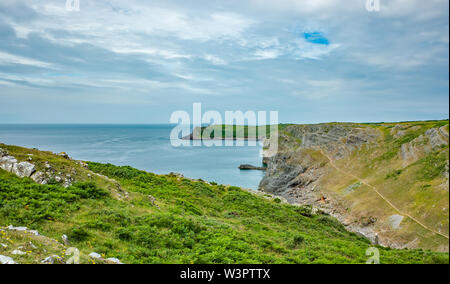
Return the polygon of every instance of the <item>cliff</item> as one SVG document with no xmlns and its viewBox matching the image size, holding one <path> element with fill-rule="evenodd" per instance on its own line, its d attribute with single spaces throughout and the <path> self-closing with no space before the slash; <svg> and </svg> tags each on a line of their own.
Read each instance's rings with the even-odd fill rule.
<svg viewBox="0 0 450 284">
<path fill-rule="evenodd" d="M 368 237 L 372 242 L 395 248 L 420 248 L 444 251 L 448 251 L 449 217 L 449 203 L 448 166 L 449 162 L 448 143 L 448 121 L 365 124 L 335 123 L 312 125 L 280 125 L 279 146 L 278 152 L 272 157 L 265 157 L 263 162 L 267 164 L 267 173 L 260 185 L 261 190 L 282 196 L 292 203 L 303 205 L 311 205 L 327 212 L 339 219 L 348 229 Z"/>
</svg>

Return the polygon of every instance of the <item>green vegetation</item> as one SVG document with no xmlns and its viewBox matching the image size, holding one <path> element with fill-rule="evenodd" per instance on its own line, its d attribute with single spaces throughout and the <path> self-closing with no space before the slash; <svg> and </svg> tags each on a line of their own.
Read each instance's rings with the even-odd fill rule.
<svg viewBox="0 0 450 284">
<path fill-rule="evenodd" d="M 116 180 L 124 190 L 129 191 L 129 198 L 121 200 L 114 198 L 107 186 L 108 182 L 88 181 L 79 183 L 67 188 L 56 185 L 39 185 L 27 178 L 21 179 L 0 169 L 0 226 L 27 226 L 50 238 L 59 239 L 63 233 L 68 236 L 72 246 L 76 247 L 81 251 L 83 263 L 93 263 L 86 255 L 94 251 L 108 257 L 116 257 L 125 263 L 365 263 L 367 257 L 364 252 L 371 246 L 367 240 L 347 231 L 337 220 L 323 213 L 312 214 L 312 207 L 300 207 L 284 204 L 279 200 L 253 194 L 236 187 L 230 187 L 188 179 L 175 175 L 161 176 L 127 167 L 119 167 L 109 164 L 89 163 L 89 170 Z M 379 247 L 382 263 L 448 263 L 448 254 L 417 250 L 392 250 Z M 38 248 L 18 259 L 26 263 L 40 262 L 45 256 L 42 247 Z M 12 245 L 24 242 L 24 237 L 8 235 L 7 239 Z M 64 257 L 63 248 L 47 244 L 49 250 Z M 28 151 L 22 148 L 14 148 L 18 153 Z M 33 239 L 34 243 L 40 244 L 40 240 Z M 54 162 L 65 161 L 54 158 Z M 157 201 L 151 203 L 150 196 Z M 39 152 L 34 152 L 36 160 Z"/>
<path fill-rule="evenodd" d="M 422 175 L 421 175 L 423 179 L 428 181 L 436 178 L 441 175 L 447 170 L 448 160 L 448 152 L 433 152 L 417 162 L 422 167 L 421 171 Z"/>
<path fill-rule="evenodd" d="M 251 138 L 257 138 L 270 137 L 271 126 L 248 126 L 226 125 L 214 125 L 206 127 L 201 127 L 201 137 L 209 136 L 207 138 L 214 138 L 218 139 L 230 138 L 236 139 L 237 138 L 242 138 L 246 139 Z"/>
</svg>

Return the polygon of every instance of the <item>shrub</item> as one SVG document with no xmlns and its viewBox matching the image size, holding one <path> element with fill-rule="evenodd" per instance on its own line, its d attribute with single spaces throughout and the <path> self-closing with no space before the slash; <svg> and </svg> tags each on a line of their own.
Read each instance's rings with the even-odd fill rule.
<svg viewBox="0 0 450 284">
<path fill-rule="evenodd" d="M 70 232 L 69 231 L 67 235 L 69 239 L 69 241 L 81 242 L 86 241 L 89 237 L 90 236 L 89 234 L 84 228 L 80 227 L 74 227 Z"/>
</svg>

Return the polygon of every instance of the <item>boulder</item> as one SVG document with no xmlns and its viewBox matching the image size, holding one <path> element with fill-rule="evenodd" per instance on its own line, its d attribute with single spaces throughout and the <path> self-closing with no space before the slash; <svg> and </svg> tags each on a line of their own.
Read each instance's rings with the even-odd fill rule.
<svg viewBox="0 0 450 284">
<path fill-rule="evenodd" d="M 11 257 L 7 257 L 7 256 L 0 255 L 0 264 L 17 264 Z"/>
<path fill-rule="evenodd" d="M 4 156 L 0 158 L 0 168 L 11 173 L 14 166 L 17 162 L 17 161 L 14 157 L 10 156 Z"/>
<path fill-rule="evenodd" d="M 20 177 L 30 177 L 36 170 L 35 166 L 32 164 L 28 162 L 23 162 L 14 164 L 12 169 L 12 173 L 13 173 Z"/>
<path fill-rule="evenodd" d="M 100 254 L 93 252 L 89 254 L 89 257 L 93 259 L 101 260 L 102 258 L 102 256 Z"/>
<path fill-rule="evenodd" d="M 25 255 L 26 253 L 22 251 L 17 249 L 17 250 L 12 251 L 11 254 L 16 255 Z"/>
<path fill-rule="evenodd" d="M 48 178 L 46 174 L 42 172 L 38 171 L 34 173 L 30 178 L 34 181 L 39 184 L 48 184 L 49 179 Z"/>
</svg>

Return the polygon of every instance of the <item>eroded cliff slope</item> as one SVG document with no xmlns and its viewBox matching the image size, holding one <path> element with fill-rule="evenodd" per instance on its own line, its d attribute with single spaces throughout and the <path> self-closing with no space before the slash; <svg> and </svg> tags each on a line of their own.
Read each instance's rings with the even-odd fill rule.
<svg viewBox="0 0 450 284">
<path fill-rule="evenodd" d="M 334 123 L 313 125 L 284 125 L 280 127 L 278 152 L 275 156 L 264 158 L 267 167 L 267 173 L 260 185 L 262 190 L 285 197 L 292 203 L 315 206 L 337 217 L 349 230 L 361 233 L 375 243 L 396 248 L 422 248 L 448 252 L 449 216 L 449 187 L 448 178 L 449 152 L 448 121 L 421 122 L 362 124 Z"/>
</svg>

